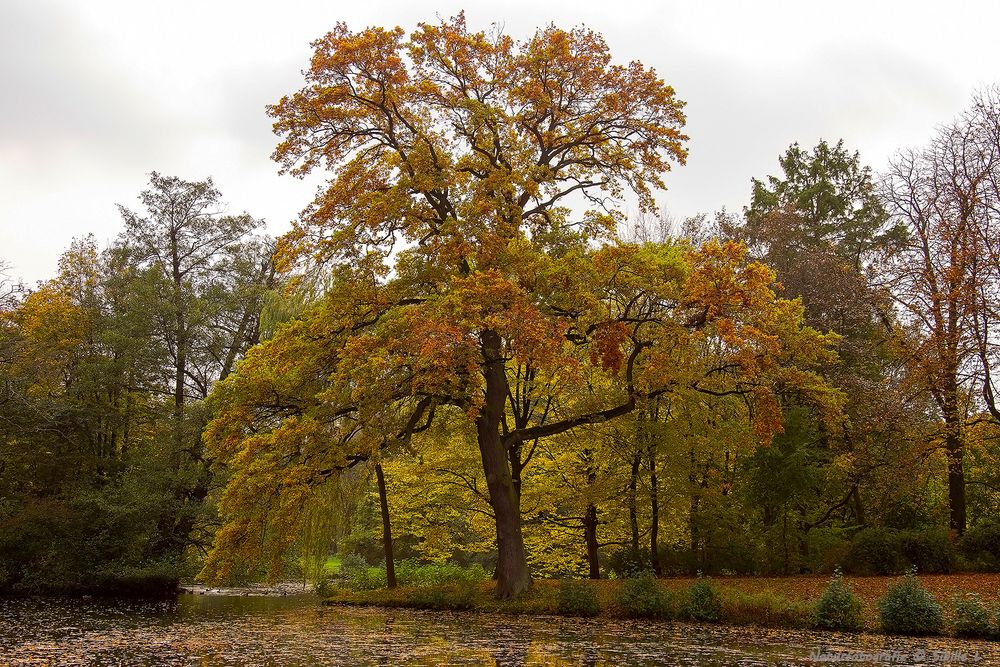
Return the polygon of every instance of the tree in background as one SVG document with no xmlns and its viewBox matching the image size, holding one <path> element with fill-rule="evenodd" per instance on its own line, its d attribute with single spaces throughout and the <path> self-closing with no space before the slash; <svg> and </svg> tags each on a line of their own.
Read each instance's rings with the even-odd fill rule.
<svg viewBox="0 0 1000 667">
<path fill-rule="evenodd" d="M 907 231 L 906 242 L 886 258 L 886 291 L 899 307 L 901 323 L 894 338 L 905 354 L 915 385 L 926 391 L 933 399 L 941 424 L 940 443 L 947 456 L 950 529 L 961 534 L 967 527 L 965 464 L 967 423 L 983 409 L 996 413 L 991 370 L 996 360 L 996 339 L 990 323 L 995 322 L 998 298 L 997 230 L 1000 217 L 1000 95 L 995 88 L 978 95 L 972 106 L 955 121 L 942 127 L 925 148 L 900 152 L 885 177 L 885 197 L 891 217 Z"/>
<path fill-rule="evenodd" d="M 832 330 L 844 337 L 840 349 L 844 363 L 860 365 L 873 356 L 872 346 L 877 345 L 875 305 L 865 272 L 879 253 L 903 237 L 902 227 L 890 225 L 870 169 L 862 165 L 858 153 L 850 153 L 841 141 L 832 147 L 823 140 L 810 152 L 793 144 L 779 160 L 783 176 L 768 176 L 766 184 L 754 178 L 751 202 L 744 212 L 745 224 L 741 226 L 726 225 L 726 232 L 746 242 L 754 255 L 776 270 L 785 296 L 802 298 L 809 324 L 821 330 Z"/>
<path fill-rule="evenodd" d="M 0 259 L 0 310 L 9 310 L 16 302 L 17 296 L 24 291 L 23 285 L 16 283 L 11 280 L 9 274 L 9 265 Z"/>
<path fill-rule="evenodd" d="M 807 409 L 791 394 L 785 396 L 786 428 L 778 447 L 749 459 L 749 485 L 760 490 L 767 540 L 780 539 L 783 571 L 806 558 L 809 531 L 834 525 L 853 529 L 868 522 L 864 495 L 874 491 L 878 477 L 894 471 L 900 457 L 885 453 L 903 442 L 908 421 L 905 390 L 898 384 L 901 362 L 891 354 L 880 315 L 884 310 L 884 298 L 870 286 L 872 268 L 882 253 L 906 236 L 900 225 L 890 222 L 870 169 L 862 165 L 859 154 L 849 152 L 840 141 L 833 146 L 823 141 L 810 151 L 794 143 L 778 161 L 783 174 L 753 181 L 751 204 L 744 210 L 745 224 L 723 224 L 723 231 L 747 242 L 755 256 L 775 268 L 783 297 L 802 299 L 808 325 L 841 335 L 838 361 L 824 368 L 824 375 L 847 396 L 844 427 L 835 432 L 815 427 Z M 788 483 L 773 486 L 773 474 L 783 475 Z M 789 540 L 794 546 L 789 557 Z"/>
<path fill-rule="evenodd" d="M 767 183 L 753 178 L 751 203 L 745 210 L 746 225 L 743 231 L 749 241 L 763 244 L 769 252 L 812 252 L 825 249 L 860 271 L 873 254 L 899 233 L 895 230 L 886 230 L 886 213 L 870 169 L 862 165 L 858 152 L 851 154 L 840 140 L 834 147 L 821 140 L 812 151 L 803 150 L 797 143 L 791 145 L 779 161 L 783 176 L 767 176 Z M 779 211 L 790 213 L 792 219 L 772 218 Z"/>
<path fill-rule="evenodd" d="M 151 547 L 157 540 L 153 518 L 167 499 L 157 472 L 160 458 L 148 426 L 157 420 L 159 398 L 141 389 L 143 379 L 154 377 L 157 371 L 149 339 L 128 337 L 119 327 L 124 314 L 111 310 L 104 287 L 108 281 L 107 267 L 92 238 L 76 240 L 60 261 L 60 276 L 31 291 L 13 310 L 4 314 L 0 346 L 5 352 L 0 368 L 5 400 L 0 431 L 0 486 L 5 502 L 0 513 L 0 551 L 4 565 L 0 587 L 27 590 L 79 590 L 126 585 L 123 579 L 143 573 L 149 592 L 168 587 L 178 574 L 173 554 L 154 554 Z"/>
<path fill-rule="evenodd" d="M 211 181 L 190 182 L 152 172 L 148 188 L 138 196 L 144 210 L 136 212 L 119 205 L 125 228 L 116 247 L 123 271 L 131 277 L 126 287 L 142 298 L 137 305 L 147 318 L 148 331 L 166 357 L 160 382 L 169 383 L 172 398 L 171 463 L 178 477 L 174 500 L 162 516 L 161 548 L 170 552 L 185 547 L 199 518 L 200 506 L 209 493 L 210 479 L 200 434 L 208 419 L 200 408 L 192 414 L 191 403 L 205 400 L 214 383 L 228 374 L 247 348 L 259 340 L 258 319 L 264 291 L 275 287 L 271 246 L 266 239 L 252 236 L 263 224 L 245 213 L 229 216 L 223 209 L 222 196 Z"/>
<path fill-rule="evenodd" d="M 149 210 L 147 217 L 126 212 L 126 230 L 112 247 L 101 251 L 92 237 L 75 240 L 59 260 L 59 274 L 0 311 L 0 496 L 0 589 L 143 592 L 169 591 L 184 570 L 187 550 L 211 540 L 211 517 L 203 503 L 211 482 L 201 455 L 200 432 L 207 418 L 202 400 L 214 381 L 254 341 L 262 293 L 273 283 L 268 240 L 248 235 L 254 225 L 219 223 L 219 194 L 207 186 L 154 175 L 143 199 Z"/>
</svg>

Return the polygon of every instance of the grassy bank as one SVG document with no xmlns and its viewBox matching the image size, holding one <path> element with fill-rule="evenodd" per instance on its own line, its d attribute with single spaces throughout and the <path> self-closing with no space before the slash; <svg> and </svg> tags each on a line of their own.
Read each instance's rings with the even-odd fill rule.
<svg viewBox="0 0 1000 667">
<path fill-rule="evenodd" d="M 707 579 L 683 578 L 623 580 L 537 580 L 528 592 L 512 600 L 495 600 L 491 581 L 401 586 L 392 590 L 381 588 L 366 590 L 332 587 L 327 589 L 326 604 L 362 605 L 445 610 L 465 610 L 510 614 L 540 614 L 697 621 L 740 626 L 799 629 L 834 627 L 817 617 L 819 601 L 832 581 L 826 577 L 799 576 L 774 578 L 726 577 Z M 1000 606 L 997 599 L 1000 583 L 999 574 L 927 575 L 917 580 L 940 608 L 941 624 L 922 631 L 909 633 L 896 617 L 884 618 L 878 604 L 901 579 L 897 577 L 850 577 L 843 580 L 857 604 L 857 627 L 874 632 L 899 632 L 909 634 L 968 634 L 969 618 L 982 611 L 974 636 L 997 638 L 1000 634 Z M 920 607 L 907 601 L 903 606 L 907 615 Z M 979 606 L 970 611 L 968 603 L 970 593 Z M 821 608 L 829 615 L 829 602 Z"/>
</svg>

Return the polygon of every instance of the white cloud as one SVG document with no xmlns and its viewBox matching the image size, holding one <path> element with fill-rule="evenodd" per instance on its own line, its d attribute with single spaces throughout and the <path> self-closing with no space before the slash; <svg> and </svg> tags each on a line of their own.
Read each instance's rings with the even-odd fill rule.
<svg viewBox="0 0 1000 667">
<path fill-rule="evenodd" d="M 777 156 L 794 140 L 806 145 L 842 138 L 878 169 L 895 149 L 925 142 L 935 125 L 958 114 L 975 88 L 994 82 L 1000 47 L 992 31 L 1000 14 L 990 3 L 965 3 L 962 12 L 945 12 L 939 3 L 803 2 L 543 2 L 520 0 L 502 3 L 442 1 L 429 8 L 402 2 L 348 3 L 314 0 L 290 3 L 177 1 L 173 2 L 7 0 L 0 7 L 0 257 L 14 264 L 15 273 L 30 281 L 52 276 L 57 257 L 73 237 L 93 231 L 102 242 L 114 238 L 120 227 L 114 203 L 133 204 L 151 169 L 193 180 L 212 175 L 232 207 L 269 219 L 271 233 L 280 232 L 312 196 L 314 184 L 278 176 L 269 156 L 275 144 L 263 106 L 298 87 L 310 53 L 309 43 L 344 19 L 352 28 L 388 24 L 408 27 L 465 9 L 473 27 L 498 22 L 511 34 L 521 38 L 543 24 L 586 25 L 603 33 L 618 60 L 637 59 L 656 68 L 688 104 L 691 161 L 669 175 L 664 204 L 676 215 L 741 206 L 748 196 L 750 179 L 775 171 Z"/>
</svg>

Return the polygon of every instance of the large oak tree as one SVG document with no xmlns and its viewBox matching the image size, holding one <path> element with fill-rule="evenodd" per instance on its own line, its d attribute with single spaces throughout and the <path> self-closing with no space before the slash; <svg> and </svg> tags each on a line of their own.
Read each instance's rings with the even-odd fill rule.
<svg viewBox="0 0 1000 667">
<path fill-rule="evenodd" d="M 765 443 L 781 423 L 772 388 L 780 383 L 808 388 L 822 384 L 803 367 L 823 355 L 827 340 L 801 325 L 801 305 L 775 298 L 769 269 L 747 260 L 738 243 L 622 245 L 614 238 L 628 191 L 640 210 L 653 211 L 664 173 L 685 159 L 682 104 L 656 73 L 638 62 L 616 66 L 602 37 L 587 29 L 544 28 L 520 43 L 499 31 L 471 32 L 461 16 L 420 26 L 408 37 L 401 28 L 352 31 L 342 24 L 317 42 L 304 87 L 270 108 L 281 142 L 273 155 L 287 173 L 302 175 L 322 167 L 333 174 L 281 245 L 286 266 L 326 267 L 334 275 L 326 298 L 253 351 L 216 393 L 219 412 L 206 437 L 233 474 L 222 503 L 225 521 L 205 574 L 224 576 L 235 552 L 262 556 L 254 531 L 264 529 L 277 549 L 291 542 L 287 530 L 315 488 L 348 466 L 412 439 L 445 412 L 468 420 L 474 431 L 496 527 L 497 596 L 509 598 L 531 582 L 522 530 L 520 473 L 536 441 L 627 414 L 650 399 L 679 391 L 744 397 L 757 435 Z"/>
</svg>

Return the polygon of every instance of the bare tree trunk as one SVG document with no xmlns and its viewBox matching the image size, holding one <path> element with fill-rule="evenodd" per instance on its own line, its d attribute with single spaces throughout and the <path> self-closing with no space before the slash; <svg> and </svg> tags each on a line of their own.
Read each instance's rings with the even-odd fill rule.
<svg viewBox="0 0 1000 667">
<path fill-rule="evenodd" d="M 948 474 L 950 529 L 960 535 L 964 533 L 967 527 L 966 506 L 966 488 L 963 463 L 964 455 L 964 446 L 962 430 L 962 417 L 959 406 L 957 384 L 950 384 L 947 388 L 947 393 L 943 401 L 942 409 L 945 429 L 945 443 L 948 465 Z"/>
<path fill-rule="evenodd" d="M 690 467 L 689 480 L 691 487 L 691 491 L 689 515 L 690 548 L 693 557 L 700 561 L 699 551 L 700 543 L 699 519 L 700 505 L 700 493 L 697 489 L 696 454 L 693 448 L 690 452 Z"/>
<path fill-rule="evenodd" d="M 650 561 L 653 572 L 659 577 L 661 573 L 661 567 L 658 550 L 659 509 L 658 500 L 658 480 L 656 466 L 656 449 L 651 440 L 648 451 L 648 460 L 650 476 L 650 504 L 651 508 L 650 539 Z"/>
<path fill-rule="evenodd" d="M 966 504 L 966 488 L 963 463 L 964 451 L 960 437 L 957 433 L 949 432 L 946 436 L 946 442 L 948 465 L 949 506 L 950 512 L 950 529 L 960 535 L 964 533 L 967 527 Z"/>
<path fill-rule="evenodd" d="M 513 597 L 527 589 L 531 583 L 523 539 L 518 495 L 514 487 L 507 451 L 500 437 L 500 426 L 507 394 L 507 382 L 499 335 L 495 331 L 487 330 L 481 333 L 481 349 L 484 361 L 485 401 L 476 420 L 477 436 L 490 499 L 496 522 L 498 558 L 496 573 L 496 597 L 503 599 Z"/>
<path fill-rule="evenodd" d="M 598 518 L 597 509 L 594 504 L 588 504 L 584 519 L 584 523 L 588 562 L 590 579 L 600 579 L 599 546 L 597 536 Z"/>
<path fill-rule="evenodd" d="M 384 473 L 381 465 L 376 462 L 375 467 L 380 504 L 381 515 L 383 527 L 383 545 L 385 560 L 387 588 L 395 588 L 397 584 L 394 568 L 394 559 L 391 526 Z"/>
<path fill-rule="evenodd" d="M 864 506 L 860 492 L 860 487 L 856 484 L 853 488 L 853 509 L 857 523 L 861 526 L 866 526 L 866 518 Z"/>
<path fill-rule="evenodd" d="M 633 458 L 632 462 L 629 489 L 629 515 L 631 534 L 631 545 L 633 553 L 637 554 L 640 548 L 639 539 L 639 532 L 637 510 L 637 487 L 640 467 L 641 465 L 641 455 L 637 453 Z"/>
</svg>

